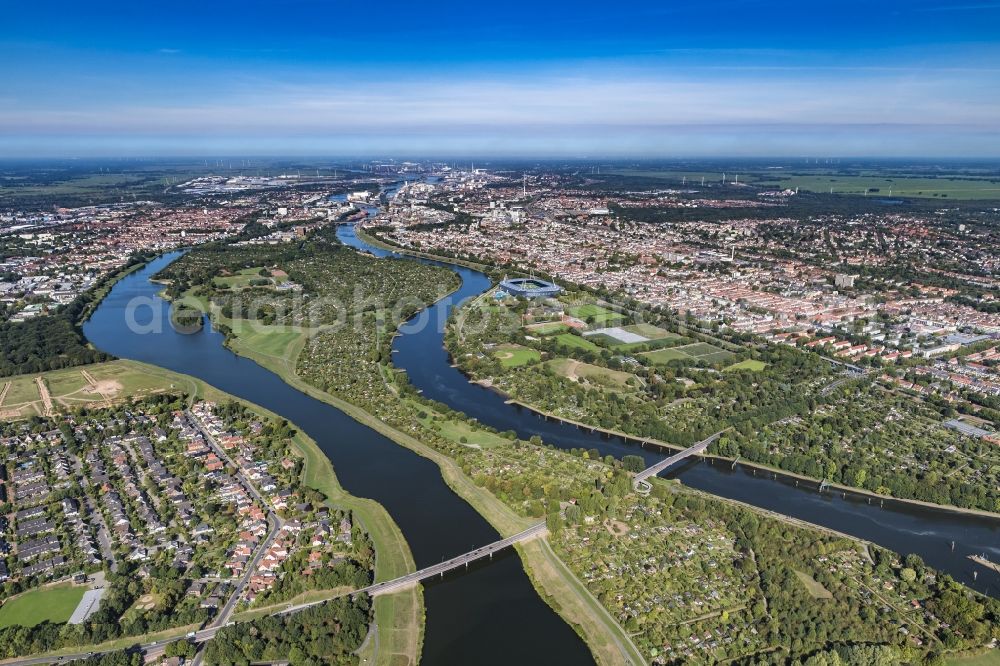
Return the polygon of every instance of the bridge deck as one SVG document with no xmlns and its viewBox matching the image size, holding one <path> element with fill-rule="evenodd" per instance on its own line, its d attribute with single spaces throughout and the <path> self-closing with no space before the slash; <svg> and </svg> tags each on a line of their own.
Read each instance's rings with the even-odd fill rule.
<svg viewBox="0 0 1000 666">
<path fill-rule="evenodd" d="M 452 570 L 489 556 L 514 544 L 543 534 L 546 529 L 545 522 L 540 522 L 519 533 L 473 550 L 445 561 L 388 581 L 379 582 L 358 590 L 352 594 L 364 592 L 374 596 L 381 594 L 391 593 L 415 584 L 420 581 Z M 635 475 L 635 481 L 642 481 L 660 472 L 679 461 L 702 452 L 725 431 L 720 431 L 684 450 L 660 461 Z M 293 606 L 283 610 L 281 614 L 293 613 L 315 605 L 325 603 L 324 600 Z"/>
<path fill-rule="evenodd" d="M 721 436 L 722 430 L 682 451 L 666 458 L 638 473 L 634 477 L 635 481 L 643 481 L 652 476 L 655 476 L 668 467 L 688 457 L 701 453 L 713 442 Z"/>
</svg>

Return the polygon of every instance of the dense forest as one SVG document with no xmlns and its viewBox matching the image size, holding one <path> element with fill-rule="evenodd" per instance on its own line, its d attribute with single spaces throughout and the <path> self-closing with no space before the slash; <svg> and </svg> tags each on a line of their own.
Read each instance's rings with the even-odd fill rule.
<svg viewBox="0 0 1000 666">
<path fill-rule="evenodd" d="M 5 322 L 0 325 L 0 375 L 5 376 L 39 372 L 92 363 L 108 359 L 109 355 L 88 346 L 80 329 L 66 312 L 60 312 L 53 315 L 41 316 L 21 322 Z"/>
<path fill-rule="evenodd" d="M 360 659 L 352 653 L 359 648 L 367 635 L 371 614 L 370 597 L 359 594 L 357 598 L 339 598 L 292 615 L 265 617 L 247 624 L 223 628 L 206 647 L 205 660 L 206 664 L 247 664 L 254 662 L 284 660 L 296 665 L 329 664 L 358 664 Z"/>
<path fill-rule="evenodd" d="M 90 346 L 84 336 L 81 327 L 122 272 L 117 272 L 104 276 L 90 289 L 53 314 L 40 316 L 20 322 L 0 322 L 0 376 L 6 376 L 41 372 L 109 360 L 110 356 Z M 123 267 L 123 272 L 149 259 L 141 254 L 134 254 Z"/>
</svg>

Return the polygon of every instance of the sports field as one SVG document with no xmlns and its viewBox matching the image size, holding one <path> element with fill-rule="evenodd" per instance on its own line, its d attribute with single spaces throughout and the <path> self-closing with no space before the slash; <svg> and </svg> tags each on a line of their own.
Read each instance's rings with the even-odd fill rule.
<svg viewBox="0 0 1000 666">
<path fill-rule="evenodd" d="M 701 342 L 672 348 L 660 349 L 641 354 L 656 363 L 664 363 L 675 360 L 690 361 L 703 361 L 714 364 L 730 361 L 736 358 L 733 354 L 707 343 Z"/>
<path fill-rule="evenodd" d="M 560 345 L 592 351 L 599 351 L 601 348 L 581 336 L 574 335 L 570 333 L 563 333 L 555 336 L 555 339 Z"/>
<path fill-rule="evenodd" d="M 567 312 L 570 316 L 587 321 L 593 320 L 594 323 L 602 325 L 623 320 L 624 316 L 618 313 L 592 303 L 586 303 L 567 307 Z"/>
<path fill-rule="evenodd" d="M 79 603 L 87 588 L 66 583 L 28 591 L 7 601 L 0 609 L 0 628 L 16 625 L 31 627 L 46 621 L 62 624 L 68 620 Z"/>
<path fill-rule="evenodd" d="M 507 368 L 520 367 L 540 360 L 541 356 L 537 350 L 532 349 L 515 345 L 506 345 L 493 352 L 494 357 L 498 359 L 502 367 Z"/>
<path fill-rule="evenodd" d="M 656 340 L 668 338 L 679 338 L 681 336 L 651 324 L 645 323 L 641 323 L 622 327 L 625 331 L 639 335 L 651 340 Z"/>
<path fill-rule="evenodd" d="M 556 333 L 566 332 L 570 327 L 560 322 L 541 322 L 543 323 L 533 324 L 525 327 L 525 330 L 531 333 L 539 335 L 550 335 Z"/>
</svg>

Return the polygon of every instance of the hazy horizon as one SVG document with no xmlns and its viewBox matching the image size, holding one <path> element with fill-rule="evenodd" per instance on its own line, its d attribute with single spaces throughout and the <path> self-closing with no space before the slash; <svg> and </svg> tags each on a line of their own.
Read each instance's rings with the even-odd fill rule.
<svg viewBox="0 0 1000 666">
<path fill-rule="evenodd" d="M 310 0 L 198 4 L 180 0 L 168 12 L 146 5 L 56 3 L 57 7 L 20 4 L 8 8 L 0 56 L 16 64 L 0 80 L 0 157 L 282 155 L 373 154 L 527 157 L 777 157 L 865 155 L 870 157 L 993 158 L 1000 156 L 1000 55 L 995 27 L 1000 24 L 1000 2 L 947 3 L 942 0 L 872 3 L 849 0 L 832 8 L 812 8 L 785 1 L 721 0 L 709 6 L 665 6 L 647 1 L 625 7 L 585 2 L 509 3 L 496 7 L 456 2 L 435 4 L 332 5 Z"/>
</svg>

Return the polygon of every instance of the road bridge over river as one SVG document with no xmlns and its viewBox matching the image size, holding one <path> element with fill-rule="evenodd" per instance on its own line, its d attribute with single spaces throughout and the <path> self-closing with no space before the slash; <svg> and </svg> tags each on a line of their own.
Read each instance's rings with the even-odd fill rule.
<svg viewBox="0 0 1000 666">
<path fill-rule="evenodd" d="M 468 565 L 478 560 L 488 557 L 515 544 L 543 536 L 547 530 L 546 524 L 543 520 L 518 533 L 483 546 L 436 564 L 388 581 L 379 582 L 349 593 L 353 595 L 364 593 L 374 596 L 396 592 L 428 579 Z M 230 623 L 228 613 L 220 619 L 203 629 L 182 637 L 175 637 L 158 642 L 134 646 L 148 657 L 162 656 L 166 645 L 177 640 L 189 640 L 200 645 L 213 639 L 217 633 Z M 684 450 L 662 460 L 634 475 L 636 483 L 642 482 L 681 460 L 701 453 L 725 431 L 720 431 Z M 24 666 L 82 659 L 97 653 L 82 652 L 74 654 L 66 654 L 59 657 L 38 657 L 21 659 L 4 662 L 4 666 L 14 665 Z M 274 611 L 271 615 L 287 615 L 326 603 L 329 599 L 294 605 Z"/>
<path fill-rule="evenodd" d="M 634 478 L 635 483 L 643 482 L 650 477 L 657 475 L 668 467 L 687 458 L 704 452 L 710 444 L 720 437 L 725 430 L 715 433 L 686 449 L 664 459 L 654 464 L 642 471 L 636 474 Z"/>
</svg>

